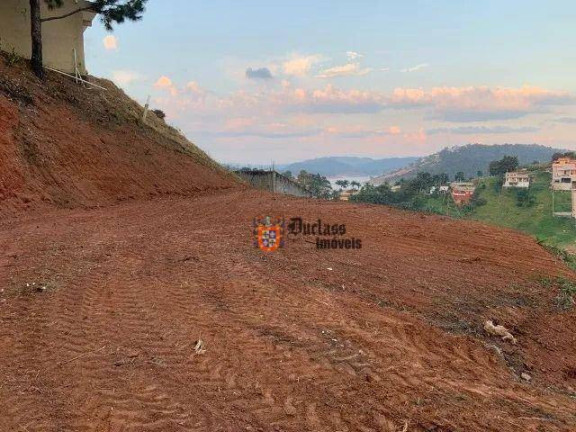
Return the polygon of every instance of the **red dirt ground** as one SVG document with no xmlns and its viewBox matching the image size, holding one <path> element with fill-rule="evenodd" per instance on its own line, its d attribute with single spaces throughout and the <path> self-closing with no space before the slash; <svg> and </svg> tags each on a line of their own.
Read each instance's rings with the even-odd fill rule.
<svg viewBox="0 0 576 432">
<path fill-rule="evenodd" d="M 379 208 L 271 197 L 262 193 L 237 191 L 200 197 L 136 202 L 95 210 L 62 210 L 6 222 L 0 230 L 0 285 L 5 287 L 1 305 L 0 376 L 1 430 L 56 431 L 275 431 L 398 431 L 408 422 L 408 431 L 574 431 L 576 402 L 570 395 L 576 385 L 575 314 L 558 311 L 554 303 L 555 291 L 538 283 L 539 276 L 569 273 L 526 236 L 473 224 Z M 314 245 L 300 239 L 288 241 L 285 249 L 267 256 L 251 246 L 251 217 L 261 212 L 346 223 L 350 234 L 365 241 L 362 250 L 317 251 Z M 513 330 L 519 341 L 516 347 L 482 334 L 482 322 L 493 317 Z M 205 341 L 206 354 L 194 355 L 195 340 Z M 525 370 L 534 377 L 528 384 L 517 376 Z M 516 248 L 523 250 L 522 259 L 513 258 Z M 46 293 L 35 290 L 38 284 L 48 286 Z M 492 346 L 501 346 L 502 356 Z"/>
<path fill-rule="evenodd" d="M 46 83 L 41 83 L 29 74 L 24 67 L 7 68 L 0 58 L 0 184 L 0 216 L 16 214 L 20 211 L 55 206 L 61 207 L 102 206 L 129 199 L 144 199 L 167 195 L 188 195 L 207 190 L 216 190 L 237 187 L 235 181 L 198 149 L 152 114 L 148 115 L 149 128 L 138 122 L 144 110 L 110 82 L 99 80 L 109 91 L 86 90 L 66 78 L 52 73 Z"/>
<path fill-rule="evenodd" d="M 575 279 L 575 274 L 531 239 L 519 233 L 478 224 L 372 206 L 286 198 L 245 189 L 186 143 L 167 138 L 160 124 L 154 131 L 138 123 L 128 100 L 115 89 L 93 100 L 53 76 L 44 87 L 27 76 L 24 86 L 11 68 L 0 75 L 0 334 L 0 431 L 115 431 L 294 431 L 474 432 L 576 431 L 576 311 L 558 308 L 556 276 Z M 346 224 L 349 236 L 362 239 L 361 250 L 316 250 L 313 239 L 289 238 L 284 249 L 267 255 L 252 246 L 251 218 L 267 214 Z M 518 340 L 516 346 L 485 334 L 481 326 L 490 318 L 508 327 Z M 198 355 L 193 347 L 200 338 L 206 351 Z M 521 380 L 520 374 L 529 373 L 531 381 Z"/>
</svg>

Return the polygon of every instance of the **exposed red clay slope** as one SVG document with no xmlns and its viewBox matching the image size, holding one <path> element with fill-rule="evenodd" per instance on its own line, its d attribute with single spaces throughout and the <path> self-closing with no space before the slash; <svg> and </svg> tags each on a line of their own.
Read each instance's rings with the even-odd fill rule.
<svg viewBox="0 0 576 432">
<path fill-rule="evenodd" d="M 381 432 L 576 432 L 576 311 L 557 307 L 558 283 L 545 281 L 560 276 L 574 280 L 574 273 L 525 235 L 480 224 L 365 205 L 288 198 L 241 188 L 204 155 L 159 122 L 151 129 L 137 124 L 138 107 L 114 87 L 109 93 L 85 92 L 53 76 L 44 87 L 22 69 L 0 67 L 0 214 L 15 216 L 0 218 L 0 432 L 202 431 Z M 259 215 L 294 217 L 347 225 L 348 235 L 363 240 L 361 250 L 316 250 L 313 239 L 289 238 L 285 249 L 267 255 L 252 247 L 251 219 Z M 481 327 L 490 318 L 508 327 L 518 340 L 516 346 L 486 334 Z M 204 341 L 205 353 L 194 352 L 196 340 Z M 528 372 L 530 381 L 519 378 Z"/>
<path fill-rule="evenodd" d="M 144 110 L 108 81 L 98 80 L 108 91 L 84 89 L 70 79 L 50 72 L 45 83 L 40 82 L 21 65 L 7 67 L 0 57 L 0 214 L 13 213 L 21 209 L 52 205 L 70 207 L 104 205 L 127 199 L 139 199 L 168 194 L 189 195 L 203 191 L 230 188 L 236 185 L 235 180 L 221 169 L 196 147 L 150 113 L 147 127 L 138 121 Z"/>
</svg>

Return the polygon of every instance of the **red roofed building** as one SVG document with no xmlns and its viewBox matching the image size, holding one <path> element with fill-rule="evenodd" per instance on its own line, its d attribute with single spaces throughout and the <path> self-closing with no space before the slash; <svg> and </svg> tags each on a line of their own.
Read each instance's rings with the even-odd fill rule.
<svg viewBox="0 0 576 432">
<path fill-rule="evenodd" d="M 458 205 L 464 205 L 469 203 L 474 193 L 476 188 L 474 184 L 469 182 L 455 182 L 451 184 L 451 195 L 454 201 Z"/>
</svg>

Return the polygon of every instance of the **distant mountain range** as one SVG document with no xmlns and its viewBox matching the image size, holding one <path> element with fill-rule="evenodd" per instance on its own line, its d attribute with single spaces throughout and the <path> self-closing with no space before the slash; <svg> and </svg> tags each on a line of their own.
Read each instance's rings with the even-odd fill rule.
<svg viewBox="0 0 576 432">
<path fill-rule="evenodd" d="M 418 160 L 416 157 L 403 157 L 376 159 L 365 157 L 323 157 L 295 163 L 283 165 L 278 165 L 276 168 L 280 171 L 290 171 L 295 177 L 302 170 L 312 173 L 317 173 L 327 177 L 367 177 L 378 176 L 404 167 Z"/>
<path fill-rule="evenodd" d="M 518 157 L 520 164 L 528 164 L 535 161 L 544 162 L 550 161 L 554 152 L 564 152 L 564 150 L 533 144 L 512 144 L 494 145 L 470 144 L 461 147 L 447 148 L 437 153 L 420 159 L 396 170 L 374 178 L 369 182 L 375 185 L 395 181 L 401 178 L 409 178 L 415 176 L 419 172 L 428 172 L 432 174 L 447 173 L 453 180 L 455 173 L 462 171 L 466 177 L 476 177 L 478 170 L 487 173 L 490 162 L 498 160 L 507 155 Z"/>
<path fill-rule="evenodd" d="M 534 144 L 512 144 L 494 145 L 471 144 L 463 146 L 444 149 L 440 152 L 424 157 L 400 157 L 376 159 L 367 157 L 339 156 L 317 158 L 289 164 L 280 164 L 275 166 L 276 170 L 282 172 L 289 171 L 296 177 L 301 170 L 333 178 L 338 177 L 373 177 L 370 183 L 377 184 L 396 181 L 401 178 L 409 178 L 415 176 L 417 172 L 428 172 L 432 174 L 447 173 L 452 179 L 457 172 L 462 171 L 468 177 L 476 177 L 478 170 L 487 173 L 490 162 L 500 159 L 504 156 L 509 155 L 518 157 L 520 164 L 526 164 L 536 161 L 542 162 L 549 161 L 555 152 L 565 152 L 566 150 L 553 148 Z M 240 168 L 246 165 L 231 165 L 232 168 Z M 250 168 L 262 168 L 262 166 L 246 166 Z"/>
</svg>

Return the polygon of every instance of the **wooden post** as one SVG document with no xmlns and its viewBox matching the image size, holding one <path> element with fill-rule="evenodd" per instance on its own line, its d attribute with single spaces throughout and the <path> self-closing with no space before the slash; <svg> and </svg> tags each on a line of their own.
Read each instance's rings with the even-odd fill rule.
<svg viewBox="0 0 576 432">
<path fill-rule="evenodd" d="M 146 122 L 147 115 L 149 110 L 150 96 L 148 96 L 147 101 L 144 108 L 144 112 L 142 118 L 142 122 Z"/>
</svg>

